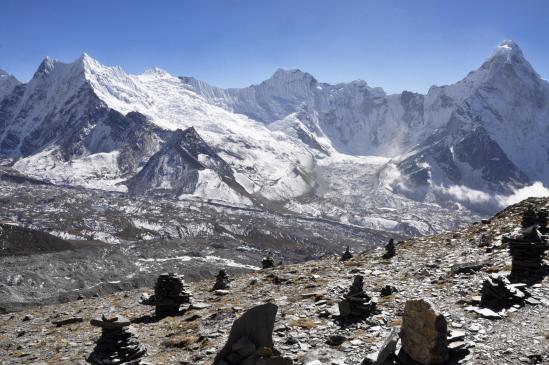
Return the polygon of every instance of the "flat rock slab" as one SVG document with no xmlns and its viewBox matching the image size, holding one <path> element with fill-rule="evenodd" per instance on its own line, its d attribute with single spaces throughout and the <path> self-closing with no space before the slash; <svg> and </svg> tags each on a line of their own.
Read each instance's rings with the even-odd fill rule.
<svg viewBox="0 0 549 365">
<path fill-rule="evenodd" d="M 112 317 L 108 318 L 104 316 L 103 317 L 95 318 L 90 321 L 91 325 L 102 328 L 107 329 L 113 329 L 122 328 L 130 325 L 130 320 L 122 316 Z"/>
</svg>

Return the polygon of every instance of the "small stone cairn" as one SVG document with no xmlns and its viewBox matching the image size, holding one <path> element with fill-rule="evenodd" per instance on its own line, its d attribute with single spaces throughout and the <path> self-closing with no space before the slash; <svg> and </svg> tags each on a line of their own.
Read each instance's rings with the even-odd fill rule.
<svg viewBox="0 0 549 365">
<path fill-rule="evenodd" d="M 349 246 L 347 246 L 345 251 L 341 257 L 341 259 L 340 259 L 342 262 L 350 260 L 353 256 L 350 251 L 350 250 Z"/>
<path fill-rule="evenodd" d="M 509 279 L 512 283 L 520 283 L 533 284 L 543 280 L 543 260 L 545 252 L 549 248 L 548 240 L 547 219 L 548 213 L 545 209 L 537 212 L 534 209 L 530 208 L 523 213 L 521 225 L 523 229 L 519 235 L 503 237 L 503 241 L 507 243 L 509 247 L 509 251 L 512 258 L 512 267 Z"/>
<path fill-rule="evenodd" d="M 292 365 L 292 360 L 283 357 L 274 347 L 272 336 L 276 316 L 278 308 L 275 304 L 268 303 L 251 308 L 233 323 L 227 342 L 214 359 L 213 365 Z"/>
<path fill-rule="evenodd" d="M 268 252 L 267 256 L 261 261 L 262 267 L 264 269 L 272 268 L 275 267 L 275 263 L 271 252 Z"/>
<path fill-rule="evenodd" d="M 371 299 L 369 295 L 363 291 L 363 275 L 356 275 L 351 286 L 349 291 L 342 299 L 339 303 L 339 310 L 341 318 L 366 318 L 374 312 L 376 308 L 376 302 Z"/>
<path fill-rule="evenodd" d="M 174 273 L 164 273 L 159 276 L 156 282 L 154 290 L 155 290 L 154 298 L 151 298 L 151 304 L 154 304 L 156 308 L 156 316 L 160 318 L 168 316 L 174 316 L 179 314 L 180 305 L 190 303 L 191 299 L 190 292 L 181 275 Z"/>
<path fill-rule="evenodd" d="M 216 277 L 216 281 L 213 287 L 213 290 L 222 290 L 229 289 L 230 287 L 230 281 L 231 281 L 228 274 L 227 274 L 225 269 L 221 269 L 217 275 Z"/>
<path fill-rule="evenodd" d="M 383 256 L 384 259 L 389 259 L 395 256 L 396 254 L 396 249 L 393 238 L 391 238 L 388 243 L 385 247 L 386 252 L 385 253 Z"/>
<path fill-rule="evenodd" d="M 513 285 L 504 275 L 492 274 L 483 282 L 481 293 L 481 306 L 484 308 L 488 308 L 497 312 L 504 308 L 508 308 L 515 304 L 521 304 L 528 295 L 519 288 L 525 284 L 519 284 Z"/>
<path fill-rule="evenodd" d="M 107 316 L 103 315 L 101 318 L 91 319 L 91 325 L 102 328 L 102 333 L 93 351 L 86 360 L 93 365 L 116 364 L 120 364 L 137 365 L 141 363 L 141 357 L 145 355 L 146 350 L 137 340 L 134 335 L 129 329 L 130 321 L 122 316 Z"/>
</svg>

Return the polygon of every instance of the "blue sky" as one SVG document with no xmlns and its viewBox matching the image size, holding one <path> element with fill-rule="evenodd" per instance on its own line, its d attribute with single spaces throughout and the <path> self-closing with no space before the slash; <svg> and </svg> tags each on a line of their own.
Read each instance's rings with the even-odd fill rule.
<svg viewBox="0 0 549 365">
<path fill-rule="evenodd" d="M 363 79 L 373 86 L 381 86 L 390 93 L 405 90 L 426 92 L 431 85 L 455 82 L 480 65 L 498 43 L 505 39 L 516 40 L 534 67 L 544 78 L 549 79 L 549 1 L 467 0 L 454 1 L 438 0 L 329 1 L 319 0 L 188 0 L 174 1 L 150 0 L 2 0 L 0 4 L 0 67 L 25 81 L 30 78 L 40 62 L 47 55 L 63 61 L 72 61 L 85 52 L 107 65 L 121 65 L 127 72 L 138 73 L 155 66 L 163 68 L 175 75 L 196 77 L 215 85 L 240 87 L 259 82 L 269 77 L 276 68 L 299 68 L 312 74 L 319 80 L 332 83 Z"/>
</svg>

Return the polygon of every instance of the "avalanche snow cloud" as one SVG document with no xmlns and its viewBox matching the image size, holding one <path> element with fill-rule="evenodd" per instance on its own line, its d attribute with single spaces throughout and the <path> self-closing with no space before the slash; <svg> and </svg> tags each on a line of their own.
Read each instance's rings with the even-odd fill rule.
<svg viewBox="0 0 549 365">
<path fill-rule="evenodd" d="M 139 194 L 159 195 L 185 199 L 207 199 L 329 218 L 352 224 L 413 234 L 432 233 L 457 226 L 528 194 L 546 194 L 549 183 L 549 84 L 535 72 L 516 43 L 504 40 L 479 67 L 456 84 L 432 87 L 426 95 L 409 92 L 389 95 L 361 80 L 333 85 L 320 82 L 308 73 L 297 70 L 277 70 L 269 80 L 246 88 L 220 89 L 190 77 L 175 77 L 160 69 L 153 69 L 139 75 L 130 75 L 118 67 L 106 67 L 87 55 L 67 64 L 46 57 L 29 83 L 22 84 L 4 72 L 0 72 L 0 154 L 3 161 L 21 173 L 56 183 Z"/>
</svg>

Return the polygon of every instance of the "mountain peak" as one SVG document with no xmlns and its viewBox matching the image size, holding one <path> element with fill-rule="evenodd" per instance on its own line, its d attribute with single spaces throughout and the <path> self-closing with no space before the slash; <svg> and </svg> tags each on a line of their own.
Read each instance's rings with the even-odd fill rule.
<svg viewBox="0 0 549 365">
<path fill-rule="evenodd" d="M 518 44 L 512 40 L 505 40 L 496 47 L 489 59 L 497 59 L 501 58 L 503 60 L 507 63 L 510 63 L 514 61 L 519 61 L 524 59 L 522 51 Z"/>
<path fill-rule="evenodd" d="M 310 73 L 304 72 L 299 69 L 286 69 L 278 68 L 274 73 L 270 79 L 271 80 L 289 81 L 300 80 L 309 80 L 315 82 L 317 81 Z"/>
</svg>

